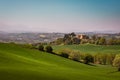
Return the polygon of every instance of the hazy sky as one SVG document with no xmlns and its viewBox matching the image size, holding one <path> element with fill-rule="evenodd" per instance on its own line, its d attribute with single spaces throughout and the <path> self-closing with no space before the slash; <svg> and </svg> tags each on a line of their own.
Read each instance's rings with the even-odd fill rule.
<svg viewBox="0 0 120 80">
<path fill-rule="evenodd" d="M 76 32 L 99 31 L 120 31 L 120 0 L 0 0 L 0 31 L 19 32 L 29 31 L 36 32 Z"/>
</svg>

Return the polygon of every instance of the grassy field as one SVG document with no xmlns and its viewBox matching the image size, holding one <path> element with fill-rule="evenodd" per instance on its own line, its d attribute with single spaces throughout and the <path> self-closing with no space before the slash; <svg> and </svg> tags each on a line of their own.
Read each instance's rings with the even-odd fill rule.
<svg viewBox="0 0 120 80">
<path fill-rule="evenodd" d="M 81 45 L 65 45 L 53 46 L 54 50 L 54 52 L 58 52 L 57 53 L 61 51 L 61 50 L 68 49 L 78 51 L 82 53 L 93 53 L 91 54 L 96 53 L 116 53 L 114 54 L 120 53 L 120 45 L 110 45 L 112 46 L 108 45 L 96 45 L 88 44 L 85 44 Z"/>
<path fill-rule="evenodd" d="M 44 52 L 42 52 L 35 50 L 24 48 L 21 47 L 21 46 L 13 44 L 6 44 L 0 43 L 0 80 L 119 80 L 120 78 L 120 72 L 117 72 L 117 69 L 108 65 L 104 66 L 105 65 L 99 65 L 93 66 L 87 65 L 77 62 L 67 59 L 60 57 L 59 56 Z M 117 50 L 116 47 L 115 49 Z M 58 47 L 57 49 L 59 49 Z"/>
</svg>

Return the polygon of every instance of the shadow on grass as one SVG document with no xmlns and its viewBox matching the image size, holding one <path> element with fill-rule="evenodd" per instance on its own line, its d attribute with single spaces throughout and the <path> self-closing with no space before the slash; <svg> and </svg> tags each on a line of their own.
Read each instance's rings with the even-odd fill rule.
<svg viewBox="0 0 120 80">
<path fill-rule="evenodd" d="M 51 52 L 51 54 L 53 54 L 67 59 L 77 62 L 85 64 L 86 63 L 80 61 L 76 60 L 70 59 L 68 57 L 64 57 L 59 54 L 55 53 L 56 52 Z M 90 64 L 86 64 L 87 65 L 96 67 L 96 65 L 94 64 L 88 63 Z"/>
<path fill-rule="evenodd" d="M 108 72 L 107 74 L 119 73 L 120 73 L 120 71 L 115 70 L 117 71 Z"/>
<path fill-rule="evenodd" d="M 73 61 L 85 64 L 85 63 L 77 60 L 70 59 L 67 57 L 61 56 L 61 55 L 54 52 L 46 52 L 48 53 L 59 56 Z M 96 67 L 96 65 L 94 64 L 88 63 L 90 64 L 86 64 L 87 65 Z M 44 52 L 46 51 L 41 51 Z"/>
<path fill-rule="evenodd" d="M 96 65 L 94 64 L 85 64 L 91 66 L 95 66 L 96 68 Z"/>
</svg>

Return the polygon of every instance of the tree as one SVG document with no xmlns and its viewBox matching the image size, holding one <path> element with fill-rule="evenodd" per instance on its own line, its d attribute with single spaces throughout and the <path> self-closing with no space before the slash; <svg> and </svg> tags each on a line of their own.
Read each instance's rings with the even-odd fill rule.
<svg viewBox="0 0 120 80">
<path fill-rule="evenodd" d="M 63 40 L 64 44 L 68 44 L 68 45 L 76 43 L 74 44 L 78 43 L 77 44 L 81 41 L 79 40 L 76 38 L 75 39 L 76 34 L 73 32 L 74 33 L 65 34 Z"/>
<path fill-rule="evenodd" d="M 73 38 L 72 41 L 73 44 L 80 44 L 80 39 L 76 38 Z"/>
<path fill-rule="evenodd" d="M 45 48 L 46 52 L 51 53 L 52 53 L 53 49 L 51 46 L 46 46 Z"/>
<path fill-rule="evenodd" d="M 71 38 L 69 38 L 65 40 L 64 43 L 64 44 L 69 45 L 73 44 L 72 43 L 72 42 Z"/>
<path fill-rule="evenodd" d="M 39 45 L 38 49 L 41 51 L 44 51 L 44 46 L 43 45 Z"/>
<path fill-rule="evenodd" d="M 97 38 L 96 35 L 93 35 L 92 37 L 92 41 L 93 39 L 94 41 L 98 39 Z"/>
<path fill-rule="evenodd" d="M 99 44 L 99 40 L 96 40 L 95 43 L 97 46 Z"/>
<path fill-rule="evenodd" d="M 106 56 L 106 64 L 108 64 L 113 65 L 113 61 L 115 57 L 115 54 L 113 53 L 108 53 L 110 54 L 105 54 Z"/>
<path fill-rule="evenodd" d="M 69 57 L 69 54 L 64 52 L 61 52 L 60 56 L 67 58 Z"/>
<path fill-rule="evenodd" d="M 75 51 L 72 51 L 69 56 L 69 58 L 75 61 L 80 61 L 80 53 Z"/>
<path fill-rule="evenodd" d="M 110 39 L 109 39 L 107 44 L 110 45 L 114 45 L 114 39 L 112 38 Z"/>
<path fill-rule="evenodd" d="M 60 56 L 67 58 L 68 58 L 70 54 L 72 51 L 73 50 L 69 49 L 66 48 L 62 50 L 61 49 Z"/>
<path fill-rule="evenodd" d="M 100 46 L 101 45 L 105 45 L 106 43 L 106 39 L 103 37 L 101 37 L 99 41 Z"/>
<path fill-rule="evenodd" d="M 58 45 L 63 43 L 63 38 L 58 38 L 58 39 L 54 42 Z"/>
<path fill-rule="evenodd" d="M 63 40 L 64 41 L 70 38 L 70 35 L 69 34 L 65 34 Z"/>
<path fill-rule="evenodd" d="M 102 64 L 105 65 L 107 64 L 107 60 L 108 56 L 107 54 L 102 54 L 101 57 Z"/>
<path fill-rule="evenodd" d="M 120 71 L 120 53 L 118 56 L 117 54 L 113 62 L 113 66 L 114 66 L 118 67 L 118 71 Z"/>
<path fill-rule="evenodd" d="M 92 55 L 86 55 L 84 59 L 84 63 L 87 64 L 89 64 L 91 61 L 93 64 L 94 60 L 94 59 Z"/>
<path fill-rule="evenodd" d="M 77 35 L 73 32 L 69 34 L 71 37 L 75 37 Z"/>
</svg>

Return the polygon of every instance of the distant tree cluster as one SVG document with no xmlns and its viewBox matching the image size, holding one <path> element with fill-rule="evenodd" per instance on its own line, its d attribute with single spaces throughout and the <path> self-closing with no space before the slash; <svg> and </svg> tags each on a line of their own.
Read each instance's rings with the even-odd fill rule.
<svg viewBox="0 0 120 80">
<path fill-rule="evenodd" d="M 107 44 L 110 45 L 120 45 L 120 39 L 118 38 L 119 39 L 115 38 L 112 38 L 108 40 Z"/>
<path fill-rule="evenodd" d="M 80 44 L 80 39 L 76 38 L 76 34 L 73 32 L 74 33 L 65 34 L 63 38 L 59 38 L 55 41 L 51 42 L 51 44 L 56 44 L 58 45 L 63 44 L 67 45 L 76 44 Z"/>
<path fill-rule="evenodd" d="M 108 39 L 104 37 L 100 37 L 95 35 L 91 36 L 91 39 L 90 36 L 84 35 L 85 37 L 85 39 L 82 39 L 76 36 L 77 35 L 73 32 L 74 33 L 65 34 L 63 38 L 59 38 L 56 40 L 50 43 L 52 44 L 61 45 L 62 44 L 66 45 L 79 44 L 86 44 L 86 43 L 100 45 L 120 45 L 120 38 L 108 38 Z"/>
</svg>

